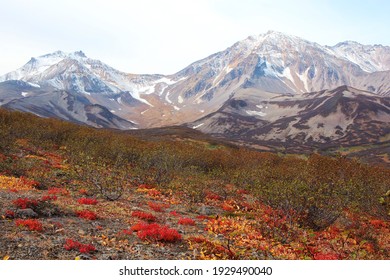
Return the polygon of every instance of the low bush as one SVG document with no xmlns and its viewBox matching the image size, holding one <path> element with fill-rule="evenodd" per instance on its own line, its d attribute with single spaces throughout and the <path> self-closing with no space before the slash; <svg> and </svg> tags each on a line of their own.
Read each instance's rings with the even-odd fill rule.
<svg viewBox="0 0 390 280">
<path fill-rule="evenodd" d="M 87 210 L 82 210 L 80 211 L 76 211 L 77 216 L 84 219 L 91 220 L 96 220 L 98 216 L 97 215 L 97 214 L 91 211 Z"/>
<path fill-rule="evenodd" d="M 156 241 L 167 242 L 176 242 L 182 239 L 181 235 L 179 234 L 177 230 L 170 228 L 167 226 L 163 226 L 156 223 L 149 224 L 143 223 L 138 223 L 131 228 L 132 230 L 137 232 L 137 236 L 142 240 Z"/>
<path fill-rule="evenodd" d="M 132 214 L 132 216 L 149 222 L 153 222 L 157 219 L 153 214 L 141 211 L 133 211 Z"/>
<path fill-rule="evenodd" d="M 93 245 L 89 244 L 83 244 L 77 241 L 75 241 L 71 239 L 67 239 L 65 245 L 64 244 L 64 249 L 69 251 L 72 250 L 77 250 L 81 253 L 90 253 L 94 251 L 96 251 L 96 249 Z"/>
<path fill-rule="evenodd" d="M 15 200 L 14 199 L 13 204 L 17 207 L 21 209 L 32 208 L 33 208 L 37 206 L 39 202 L 37 200 L 26 198 L 19 198 Z"/>
<path fill-rule="evenodd" d="M 89 205 L 95 205 L 99 202 L 95 199 L 91 198 L 81 198 L 76 201 L 80 204 Z"/>
<path fill-rule="evenodd" d="M 186 225 L 195 226 L 195 221 L 193 219 L 189 218 L 180 218 L 178 222 L 178 224 L 182 225 Z"/>
<path fill-rule="evenodd" d="M 29 219 L 25 220 L 21 219 L 17 219 L 15 222 L 16 226 L 20 227 L 24 227 L 31 231 L 42 231 L 43 229 L 42 223 L 40 221 L 33 219 Z"/>
</svg>

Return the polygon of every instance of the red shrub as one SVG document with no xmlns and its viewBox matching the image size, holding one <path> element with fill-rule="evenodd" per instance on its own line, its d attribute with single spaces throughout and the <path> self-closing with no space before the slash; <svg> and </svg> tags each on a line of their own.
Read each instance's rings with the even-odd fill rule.
<svg viewBox="0 0 390 280">
<path fill-rule="evenodd" d="M 136 224 L 132 226 L 131 226 L 130 230 L 135 231 L 139 231 L 143 229 L 145 227 L 143 226 L 147 224 L 144 223 L 138 223 Z"/>
<path fill-rule="evenodd" d="M 156 217 L 153 214 L 141 211 L 133 211 L 132 214 L 133 217 L 137 217 L 137 218 L 145 220 L 151 222 L 156 221 Z"/>
<path fill-rule="evenodd" d="M 180 218 L 178 222 L 178 224 L 184 225 L 188 225 L 195 226 L 195 221 L 193 219 L 189 218 Z"/>
<path fill-rule="evenodd" d="M 137 231 L 137 235 L 140 239 L 145 240 L 156 241 L 175 242 L 182 239 L 181 235 L 177 232 L 177 230 L 169 228 L 168 226 L 162 226 L 158 224 L 155 223 L 151 224 L 140 223 L 136 225 L 135 225 L 131 228 L 132 230 Z"/>
<path fill-rule="evenodd" d="M 51 195 L 65 195 L 63 196 L 69 195 L 69 191 L 67 189 L 55 187 L 52 187 L 48 189 L 48 194 Z"/>
<path fill-rule="evenodd" d="M 380 220 L 370 220 L 370 223 L 374 228 L 379 229 L 383 227 L 386 227 L 386 225 L 384 221 Z"/>
<path fill-rule="evenodd" d="M 76 213 L 78 217 L 83 218 L 89 220 L 96 220 L 97 218 L 97 217 L 96 213 L 95 213 L 91 211 L 85 210 L 80 210 L 82 211 L 77 211 Z"/>
<path fill-rule="evenodd" d="M 157 212 L 164 212 L 164 209 L 162 208 L 167 208 L 167 205 L 151 202 L 148 202 L 148 206 L 153 210 Z"/>
<path fill-rule="evenodd" d="M 43 196 L 40 200 L 41 201 L 53 201 L 57 200 L 57 196 L 53 195 L 52 196 L 48 195 L 47 196 Z"/>
<path fill-rule="evenodd" d="M 79 204 L 90 205 L 96 205 L 98 203 L 96 199 L 90 198 L 81 198 L 77 200 Z"/>
<path fill-rule="evenodd" d="M 79 252 L 82 253 L 89 253 L 93 251 L 96 251 L 96 249 L 93 245 L 89 244 L 81 244 L 81 246 L 79 248 Z"/>
<path fill-rule="evenodd" d="M 67 239 L 65 244 L 64 247 L 67 250 L 77 249 L 80 247 L 81 243 L 78 242 L 71 239 Z"/>
<path fill-rule="evenodd" d="M 178 213 L 176 212 L 178 211 L 171 211 L 169 214 L 175 217 L 179 217 L 182 216 Z"/>
<path fill-rule="evenodd" d="M 26 227 L 31 231 L 42 231 L 43 229 L 41 222 L 37 221 L 39 220 L 31 219 L 24 220 L 20 219 L 17 219 L 15 222 L 16 226 L 25 227 Z"/>
<path fill-rule="evenodd" d="M 89 253 L 93 251 L 96 251 L 96 249 L 93 245 L 89 244 L 83 244 L 79 242 L 75 241 L 71 239 L 67 239 L 65 245 L 64 244 L 64 249 L 69 251 L 72 250 L 77 250 L 81 253 Z"/>
<path fill-rule="evenodd" d="M 38 205 L 38 201 L 27 198 L 19 198 L 14 201 L 13 200 L 13 204 L 17 207 L 21 209 L 24 209 L 34 207 Z"/>
</svg>

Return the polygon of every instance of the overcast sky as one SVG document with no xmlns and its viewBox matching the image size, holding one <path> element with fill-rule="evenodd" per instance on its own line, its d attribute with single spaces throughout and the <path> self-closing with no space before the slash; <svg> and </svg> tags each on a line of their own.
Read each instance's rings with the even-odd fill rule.
<svg viewBox="0 0 390 280">
<path fill-rule="evenodd" d="M 375 44 L 390 45 L 390 1 L 384 0 L 359 1 L 346 0 L 213 0 L 57 0 L 0 0 L 0 75 L 20 67 L 31 58 L 59 50 L 70 52 L 81 50 L 85 52 L 87 56 L 98 59 L 121 71 L 132 73 L 151 73 L 173 74 L 195 61 L 222 50 L 251 35 L 260 34 L 272 30 L 283 32 L 325 45 L 333 45 L 341 41 L 352 40 L 367 44 Z"/>
</svg>

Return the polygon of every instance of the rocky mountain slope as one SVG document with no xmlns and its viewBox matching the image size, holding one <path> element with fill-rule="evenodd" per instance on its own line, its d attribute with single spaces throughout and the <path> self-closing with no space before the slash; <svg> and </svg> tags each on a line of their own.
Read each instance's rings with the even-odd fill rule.
<svg viewBox="0 0 390 280">
<path fill-rule="evenodd" d="M 191 124 L 195 128 L 209 134 L 251 143 L 282 143 L 286 146 L 293 146 L 298 144 L 317 145 L 360 145 L 366 143 L 375 143 L 380 141 L 381 136 L 390 134 L 389 118 L 390 114 L 390 98 L 359 90 L 349 87 L 343 86 L 335 89 L 303 94 L 298 97 L 287 95 L 275 95 L 271 97 L 264 93 L 256 92 L 251 89 L 242 90 L 224 104 L 221 109 Z"/>
</svg>

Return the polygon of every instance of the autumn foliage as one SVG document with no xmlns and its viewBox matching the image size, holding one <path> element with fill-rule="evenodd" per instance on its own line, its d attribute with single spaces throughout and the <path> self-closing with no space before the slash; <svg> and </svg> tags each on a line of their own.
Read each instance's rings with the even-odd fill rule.
<svg viewBox="0 0 390 280">
<path fill-rule="evenodd" d="M 182 225 L 186 225 L 195 226 L 195 221 L 193 219 L 189 218 L 181 218 L 178 220 L 178 224 Z"/>
<path fill-rule="evenodd" d="M 99 202 L 95 199 L 91 198 L 81 198 L 77 200 L 79 204 L 90 205 L 95 205 Z"/>
<path fill-rule="evenodd" d="M 149 137 L 135 137 L 126 132 L 90 128 L 50 119 L 40 119 L 32 116 L 0 109 L 0 194 L 10 198 L 0 200 L 5 237 L 13 236 L 17 227 L 25 229 L 16 233 L 40 236 L 50 244 L 66 241 L 57 256 L 61 258 L 74 258 L 73 251 L 88 253 L 95 251 L 95 246 L 77 242 L 79 234 L 87 243 L 99 244 L 98 257 L 117 251 L 117 258 L 141 258 L 145 252 L 176 254 L 179 250 L 184 253 L 184 258 L 203 259 L 309 259 L 322 260 L 345 259 L 390 259 L 390 227 L 390 170 L 386 167 L 367 164 L 340 156 L 331 157 L 318 154 L 291 155 L 259 152 L 201 139 L 193 141 L 184 138 L 178 141 L 160 136 L 150 141 Z M 19 219 L 28 214 L 39 219 Z M 39 258 L 47 257 L 41 250 Z M 163 256 L 149 254 L 147 258 Z M 131 227 L 123 232 L 130 221 Z M 31 234 L 25 230 L 41 232 Z M 58 219 L 62 227 L 55 224 Z M 180 233 L 172 227 L 180 228 Z M 24 248 L 16 248 L 19 253 Z"/>
<path fill-rule="evenodd" d="M 64 245 L 64 249 L 69 251 L 72 250 L 77 250 L 81 253 L 90 253 L 94 251 L 96 251 L 96 249 L 93 245 L 89 244 L 83 244 L 77 241 L 75 241 L 72 239 L 67 239 L 65 244 Z"/>
<path fill-rule="evenodd" d="M 79 211 L 76 211 L 77 216 L 84 219 L 91 220 L 96 220 L 97 218 L 97 214 L 94 212 L 87 210 L 83 210 Z"/>
<path fill-rule="evenodd" d="M 48 189 L 48 194 L 51 195 L 69 195 L 69 191 L 67 189 L 55 187 L 52 187 Z"/>
<path fill-rule="evenodd" d="M 21 227 L 27 228 L 28 230 L 33 231 L 42 231 L 43 229 L 42 223 L 39 221 L 35 219 L 26 219 L 28 220 L 16 219 L 15 222 L 16 226 Z"/>
<path fill-rule="evenodd" d="M 167 207 L 167 205 L 159 203 L 152 202 L 148 202 L 148 206 L 153 210 L 157 212 L 164 212 Z"/>
<path fill-rule="evenodd" d="M 132 214 L 132 216 L 149 222 L 153 222 L 156 221 L 156 217 L 153 214 L 142 211 L 133 211 Z"/>
<path fill-rule="evenodd" d="M 156 223 L 149 224 L 143 223 L 139 223 L 131 227 L 132 230 L 137 232 L 137 236 L 142 240 L 156 241 L 167 242 L 176 242 L 182 239 L 182 237 L 177 231 L 177 230 L 170 228 L 167 226 L 160 225 Z"/>
<path fill-rule="evenodd" d="M 54 201 L 58 199 L 58 197 L 54 195 L 45 195 L 47 196 L 42 196 L 40 200 L 44 202 L 45 201 Z"/>
<path fill-rule="evenodd" d="M 13 202 L 15 206 L 21 209 L 31 208 L 36 206 L 38 205 L 38 201 L 33 199 L 25 198 L 18 198 Z"/>
</svg>

